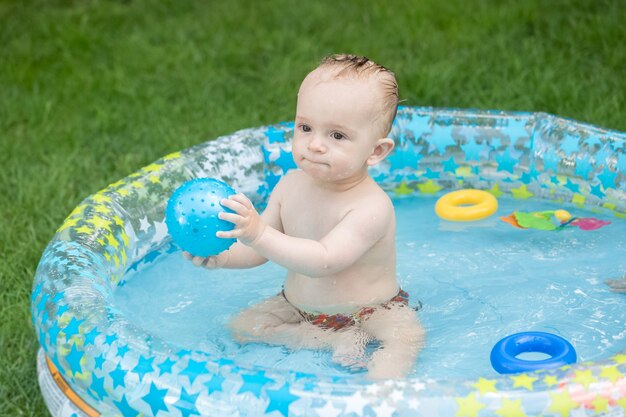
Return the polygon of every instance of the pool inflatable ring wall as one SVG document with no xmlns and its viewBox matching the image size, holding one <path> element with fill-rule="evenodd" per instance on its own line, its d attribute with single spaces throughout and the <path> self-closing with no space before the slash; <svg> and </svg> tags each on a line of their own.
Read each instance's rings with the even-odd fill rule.
<svg viewBox="0 0 626 417">
<path fill-rule="evenodd" d="M 476 416 L 502 414 L 507 410 L 516 415 L 566 416 L 620 411 L 626 408 L 626 351 L 602 361 L 538 372 L 472 380 L 400 380 L 373 383 L 358 376 L 333 377 L 252 367 L 199 351 L 187 350 L 145 332 L 111 305 L 112 293 L 126 282 L 126 272 L 137 268 L 170 241 L 163 218 L 168 197 L 184 181 L 198 177 L 218 177 L 249 196 L 260 206 L 280 177 L 294 166 L 290 151 L 293 122 L 244 130 L 167 156 L 85 199 L 67 218 L 44 251 L 35 276 L 31 306 L 33 323 L 41 347 L 39 363 L 41 389 L 53 416 L 75 415 L 172 416 L 315 416 L 343 414 L 353 416 Z M 373 176 L 389 194 L 396 196 L 473 188 L 522 199 L 533 197 L 573 203 L 622 217 L 626 216 L 626 135 L 546 114 L 403 107 L 399 112 L 391 134 L 398 145 L 385 163 L 372 170 Z M 61 397 L 59 387 L 67 394 Z"/>
</svg>

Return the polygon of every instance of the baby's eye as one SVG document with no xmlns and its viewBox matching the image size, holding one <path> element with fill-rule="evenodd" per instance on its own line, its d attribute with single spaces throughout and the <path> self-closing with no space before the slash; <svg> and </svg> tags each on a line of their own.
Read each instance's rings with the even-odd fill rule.
<svg viewBox="0 0 626 417">
<path fill-rule="evenodd" d="M 331 135 L 334 139 L 339 140 L 345 139 L 346 137 L 345 135 L 340 132 L 333 132 Z"/>
<path fill-rule="evenodd" d="M 303 124 L 304 125 L 300 125 L 300 129 L 304 132 L 311 132 L 311 130 L 312 130 L 310 126 Z"/>
</svg>

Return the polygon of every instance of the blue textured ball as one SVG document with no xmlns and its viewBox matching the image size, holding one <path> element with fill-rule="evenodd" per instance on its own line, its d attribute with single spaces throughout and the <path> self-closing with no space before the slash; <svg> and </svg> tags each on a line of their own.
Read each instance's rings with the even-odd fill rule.
<svg viewBox="0 0 626 417">
<path fill-rule="evenodd" d="M 226 231 L 234 229 L 234 224 L 225 221 L 218 218 L 218 213 L 223 211 L 232 212 L 219 204 L 221 200 L 227 198 L 236 193 L 229 185 L 220 180 L 209 178 L 198 178 L 184 183 L 173 193 L 168 202 L 165 220 L 170 234 L 175 242 L 179 247 L 195 256 L 205 257 L 218 254 L 227 249 L 234 243 L 237 239 L 223 239 L 216 236 L 216 231 Z"/>
</svg>

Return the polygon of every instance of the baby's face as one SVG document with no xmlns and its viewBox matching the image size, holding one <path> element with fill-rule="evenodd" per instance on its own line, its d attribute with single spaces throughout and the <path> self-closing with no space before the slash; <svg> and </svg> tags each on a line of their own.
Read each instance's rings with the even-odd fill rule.
<svg viewBox="0 0 626 417">
<path fill-rule="evenodd" d="M 382 137 L 380 122 L 381 107 L 382 102 L 380 88 L 374 79 L 341 78 L 336 80 L 328 70 L 317 69 L 307 76 L 301 85 L 298 95 L 293 146 L 294 160 L 300 169 L 321 180 L 332 182 L 348 180 L 367 171 L 367 159 L 374 150 L 378 139 Z"/>
</svg>

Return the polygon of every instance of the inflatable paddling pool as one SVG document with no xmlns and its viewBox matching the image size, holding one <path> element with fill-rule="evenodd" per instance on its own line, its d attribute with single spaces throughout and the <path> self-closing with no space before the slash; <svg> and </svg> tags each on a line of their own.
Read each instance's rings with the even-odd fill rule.
<svg viewBox="0 0 626 417">
<path fill-rule="evenodd" d="M 172 192 L 182 183 L 196 177 L 218 177 L 250 197 L 260 208 L 279 178 L 294 165 L 290 151 L 293 123 L 285 123 L 240 131 L 167 156 L 85 199 L 65 220 L 42 255 L 34 281 L 31 306 L 33 323 L 41 347 L 38 362 L 40 387 L 52 416 L 243 416 L 247 415 L 290 416 L 427 416 L 536 415 L 549 416 L 623 414 L 626 409 L 626 350 L 605 360 L 530 373 L 458 381 L 410 379 L 374 382 L 353 375 L 331 376 L 247 366 L 197 350 L 188 350 L 146 332 L 110 304 L 114 291 L 126 283 L 127 272 L 171 240 L 164 224 L 165 207 Z M 533 198 L 572 203 L 620 218 L 626 217 L 626 134 L 541 113 L 485 111 L 401 107 L 391 132 L 397 146 L 386 162 L 372 171 L 372 177 L 393 196 L 472 188 L 523 199 Z"/>
</svg>

